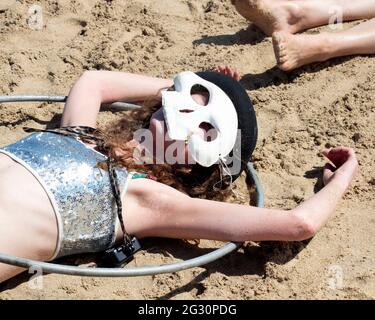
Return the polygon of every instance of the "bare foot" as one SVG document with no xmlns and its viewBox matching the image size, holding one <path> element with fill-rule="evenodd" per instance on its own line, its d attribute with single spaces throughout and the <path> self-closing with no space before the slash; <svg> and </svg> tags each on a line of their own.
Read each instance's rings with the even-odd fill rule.
<svg viewBox="0 0 375 320">
<path fill-rule="evenodd" d="M 235 6 L 238 12 L 244 17 L 253 23 L 262 30 L 265 34 L 269 36 L 278 31 L 283 31 L 291 33 L 295 33 L 303 29 L 302 25 L 303 13 L 298 1 L 282 0 L 232 0 L 232 2 Z"/>
<path fill-rule="evenodd" d="M 277 63 L 279 68 L 285 71 L 290 71 L 297 68 L 314 62 L 325 61 L 331 58 L 331 47 L 329 37 L 323 33 L 316 35 L 294 35 L 284 32 L 277 32 L 272 35 L 275 55 Z"/>
</svg>

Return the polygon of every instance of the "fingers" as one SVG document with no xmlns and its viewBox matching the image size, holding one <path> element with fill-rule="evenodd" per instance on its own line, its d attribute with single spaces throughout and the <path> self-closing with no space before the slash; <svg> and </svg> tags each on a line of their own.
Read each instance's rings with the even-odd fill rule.
<svg viewBox="0 0 375 320">
<path fill-rule="evenodd" d="M 336 167 L 340 167 L 343 164 L 350 159 L 356 159 L 355 153 L 353 149 L 348 147 L 340 146 L 341 147 L 337 147 L 323 150 L 322 153 L 325 157 L 331 161 Z"/>
<path fill-rule="evenodd" d="M 235 71 L 234 74 L 234 79 L 238 81 L 240 81 L 241 77 L 240 73 L 237 71 Z"/>
<path fill-rule="evenodd" d="M 322 151 L 321 153 L 326 157 L 328 157 L 329 152 L 333 149 L 332 148 L 328 148 L 323 150 Z"/>
<path fill-rule="evenodd" d="M 329 182 L 332 177 L 333 173 L 336 175 L 338 174 L 342 176 L 343 175 L 347 177 L 349 183 L 354 177 L 357 174 L 359 165 L 354 151 L 353 149 L 346 147 L 336 147 L 324 150 L 323 150 L 322 154 L 329 160 L 332 162 L 333 166 L 328 164 L 324 167 L 323 176 L 325 183 Z"/>
<path fill-rule="evenodd" d="M 226 69 L 226 74 L 231 77 L 233 78 L 234 76 L 234 72 L 232 68 L 231 70 L 231 68 L 227 66 Z"/>
<path fill-rule="evenodd" d="M 323 169 L 323 179 L 324 185 L 327 185 L 330 180 L 332 177 L 336 168 L 332 165 L 330 163 L 326 163 Z"/>
<path fill-rule="evenodd" d="M 228 66 L 222 65 L 220 65 L 215 68 L 214 67 L 214 71 L 227 75 L 238 81 L 241 79 L 241 76 L 239 72 L 237 71 L 236 71 Z"/>
<path fill-rule="evenodd" d="M 342 154 L 355 155 L 355 153 L 353 149 L 349 147 L 341 146 L 332 148 L 326 149 L 325 149 L 321 152 L 325 155 L 326 154 Z"/>
<path fill-rule="evenodd" d="M 221 65 L 217 66 L 215 69 L 214 67 L 214 71 L 221 73 L 224 73 L 225 71 L 225 66 L 224 65 Z"/>
<path fill-rule="evenodd" d="M 323 170 L 333 172 L 337 169 L 331 164 L 329 163 L 326 163 L 323 169 Z"/>
<path fill-rule="evenodd" d="M 352 148 L 344 147 L 337 147 L 333 148 L 322 150 L 322 153 L 332 163 L 328 163 L 324 166 L 323 175 L 323 180 L 325 185 L 333 179 L 339 179 L 343 185 L 348 186 L 354 178 L 358 172 L 358 162 L 354 151 Z"/>
</svg>

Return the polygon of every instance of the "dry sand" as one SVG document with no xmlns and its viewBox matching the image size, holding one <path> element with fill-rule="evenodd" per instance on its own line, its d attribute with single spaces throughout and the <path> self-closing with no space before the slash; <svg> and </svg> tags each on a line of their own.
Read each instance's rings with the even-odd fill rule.
<svg viewBox="0 0 375 320">
<path fill-rule="evenodd" d="M 104 69 L 146 73 L 157 76 L 170 77 L 182 70 L 205 70 L 221 64 L 228 64 L 244 74 L 243 82 L 254 102 L 259 122 L 260 138 L 254 157 L 255 164 L 264 185 L 267 207 L 291 208 L 313 194 L 319 186 L 319 169 L 325 161 L 318 153 L 325 146 L 347 145 L 356 148 L 360 163 L 360 174 L 352 187 L 325 228 L 309 242 L 247 244 L 243 249 L 207 266 L 177 273 L 146 277 L 114 279 L 70 277 L 50 274 L 43 277 L 44 290 L 32 290 L 25 281 L 28 277 L 24 274 L 0 286 L 0 299 L 100 299 L 158 299 L 277 299 L 281 298 L 304 299 L 375 299 L 375 202 L 374 198 L 375 184 L 375 59 L 370 57 L 351 57 L 306 67 L 287 75 L 276 69 L 271 42 L 235 13 L 229 1 L 169 0 L 82 0 L 40 1 L 43 11 L 44 25 L 42 30 L 32 30 L 28 24 L 28 11 L 35 1 L 0 0 L 0 94 L 67 94 L 75 79 L 86 69 Z M 62 112 L 62 104 L 21 104 L 0 104 L 0 146 L 12 142 L 25 135 L 22 126 L 42 127 L 51 122 L 57 123 Z M 195 256 L 221 244 L 204 240 L 199 247 L 175 240 L 149 239 L 146 243 L 146 250 L 137 256 L 132 265 L 156 264 Z M 103 111 L 100 116 L 100 123 L 107 122 L 121 115 Z M 246 188 L 238 187 L 245 196 Z"/>
</svg>

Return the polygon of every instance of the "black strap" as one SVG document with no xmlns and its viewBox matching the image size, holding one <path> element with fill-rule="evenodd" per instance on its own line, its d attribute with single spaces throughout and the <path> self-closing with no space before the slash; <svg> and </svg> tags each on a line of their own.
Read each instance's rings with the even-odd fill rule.
<svg viewBox="0 0 375 320">
<path fill-rule="evenodd" d="M 120 223 L 121 227 L 124 237 L 124 244 L 127 246 L 132 246 L 132 242 L 131 238 L 127 232 L 126 231 L 125 226 L 123 221 L 122 210 L 122 201 L 118 182 L 118 178 L 116 170 L 113 167 L 113 159 L 109 157 L 107 157 L 107 161 L 108 171 L 110 179 L 112 189 L 116 203 L 117 207 L 117 213 Z"/>
<path fill-rule="evenodd" d="M 48 132 L 78 138 L 84 142 L 91 143 L 96 143 L 97 146 L 100 152 L 107 154 L 107 150 L 105 147 L 104 140 L 98 136 L 98 130 L 94 128 L 85 126 L 72 126 L 68 127 L 65 127 L 53 129 L 39 129 L 27 127 L 22 128 L 27 132 Z M 106 161 L 112 190 L 115 200 L 117 208 L 117 215 L 120 222 L 121 227 L 124 237 L 124 242 L 125 246 L 132 246 L 132 239 L 126 231 L 123 219 L 122 212 L 122 202 L 117 173 L 114 167 L 114 160 L 108 156 Z"/>
<path fill-rule="evenodd" d="M 28 127 L 23 127 L 24 131 L 29 132 L 48 132 L 78 138 L 84 142 L 97 144 L 98 149 L 102 152 L 106 153 L 107 150 L 104 146 L 104 141 L 98 135 L 98 130 L 94 128 L 86 126 L 70 126 L 66 127 L 51 129 L 40 129 Z"/>
</svg>

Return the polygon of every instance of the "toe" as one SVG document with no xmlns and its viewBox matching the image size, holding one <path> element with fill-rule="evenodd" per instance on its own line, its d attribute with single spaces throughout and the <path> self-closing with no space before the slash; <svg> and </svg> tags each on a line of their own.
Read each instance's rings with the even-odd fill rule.
<svg viewBox="0 0 375 320">
<path fill-rule="evenodd" d="M 278 63 L 281 64 L 288 62 L 288 60 L 289 60 L 287 55 L 282 55 L 284 56 L 278 56 L 277 59 Z"/>
<path fill-rule="evenodd" d="M 285 47 L 284 38 L 281 33 L 274 33 L 272 37 L 272 41 L 274 50 L 276 55 L 279 55 L 281 51 L 285 50 Z"/>
<path fill-rule="evenodd" d="M 283 38 L 283 33 L 281 32 L 274 32 L 272 35 L 272 39 L 273 43 L 277 45 L 281 42 L 283 41 L 284 37 Z"/>
<path fill-rule="evenodd" d="M 288 56 L 288 51 L 285 47 L 277 51 L 277 56 L 278 54 L 279 58 L 283 58 Z"/>
<path fill-rule="evenodd" d="M 290 71 L 294 69 L 295 69 L 295 67 L 294 63 L 289 60 L 284 61 L 286 62 L 281 62 L 278 66 L 281 70 L 286 71 Z"/>
</svg>

